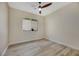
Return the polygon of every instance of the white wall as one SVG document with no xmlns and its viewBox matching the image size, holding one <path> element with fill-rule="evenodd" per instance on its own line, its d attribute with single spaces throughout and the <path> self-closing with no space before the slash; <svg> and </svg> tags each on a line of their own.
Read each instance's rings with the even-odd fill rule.
<svg viewBox="0 0 79 59">
<path fill-rule="evenodd" d="M 9 44 L 14 44 L 22 42 L 33 41 L 31 40 L 36 40 L 44 38 L 44 18 L 40 16 L 39 16 L 26 12 L 16 9 L 12 8 L 9 8 Z M 38 31 L 34 32 L 30 31 L 23 31 L 22 28 L 22 20 L 25 18 L 31 18 L 39 20 L 38 21 Z"/>
<path fill-rule="evenodd" d="M 4 3 L 0 2 L 0 56 L 2 54 L 8 45 L 8 8 L 7 3 Z"/>
<path fill-rule="evenodd" d="M 48 33 L 46 33 L 49 40 L 57 42 L 61 44 L 63 44 L 76 49 L 79 49 L 79 3 L 73 3 L 69 5 L 64 7 L 65 8 L 61 8 L 63 9 L 58 10 L 50 15 L 46 16 L 46 32 Z"/>
</svg>

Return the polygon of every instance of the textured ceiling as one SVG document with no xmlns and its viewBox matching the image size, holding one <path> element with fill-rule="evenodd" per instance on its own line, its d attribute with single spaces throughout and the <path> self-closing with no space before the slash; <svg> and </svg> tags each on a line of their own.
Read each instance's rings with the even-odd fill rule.
<svg viewBox="0 0 79 59">
<path fill-rule="evenodd" d="M 38 11 L 38 8 L 36 8 L 40 5 L 36 2 L 10 2 L 8 3 L 10 7 L 18 9 L 24 11 L 29 12 L 35 14 L 40 15 Z M 51 3 L 53 4 L 48 7 L 42 9 L 42 13 L 41 16 L 45 16 L 52 13 L 57 10 L 71 3 L 69 2 L 53 2 Z M 42 2 L 41 6 L 42 5 L 47 4 L 49 2 Z"/>
</svg>

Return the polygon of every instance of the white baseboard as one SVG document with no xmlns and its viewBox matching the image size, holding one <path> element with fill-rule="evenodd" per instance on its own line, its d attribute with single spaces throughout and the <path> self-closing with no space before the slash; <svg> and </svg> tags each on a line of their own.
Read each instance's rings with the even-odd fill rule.
<svg viewBox="0 0 79 59">
<path fill-rule="evenodd" d="M 42 38 L 38 39 L 26 41 L 22 41 L 13 43 L 10 44 L 10 42 L 8 46 L 16 45 L 19 44 L 29 42 L 33 41 L 37 41 L 42 39 L 46 39 L 45 38 Z"/>
<path fill-rule="evenodd" d="M 0 55 L 3 56 L 4 56 L 8 48 L 8 45 L 4 50 L 2 54 Z"/>
<path fill-rule="evenodd" d="M 53 40 L 50 40 L 50 41 L 63 45 L 71 48 L 77 50 L 79 50 L 79 49 L 74 47 L 71 45 L 61 42 Z"/>
</svg>

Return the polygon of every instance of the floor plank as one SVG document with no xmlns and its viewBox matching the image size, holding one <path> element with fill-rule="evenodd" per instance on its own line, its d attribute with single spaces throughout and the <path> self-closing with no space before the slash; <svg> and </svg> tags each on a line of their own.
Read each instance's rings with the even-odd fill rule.
<svg viewBox="0 0 79 59">
<path fill-rule="evenodd" d="M 5 56 L 79 56 L 79 51 L 76 50 L 62 45 L 57 43 L 53 42 L 43 39 L 44 40 L 32 41 L 34 42 L 24 43 L 22 45 L 22 43 L 18 45 L 14 45 L 8 48 L 7 53 L 6 51 Z"/>
</svg>

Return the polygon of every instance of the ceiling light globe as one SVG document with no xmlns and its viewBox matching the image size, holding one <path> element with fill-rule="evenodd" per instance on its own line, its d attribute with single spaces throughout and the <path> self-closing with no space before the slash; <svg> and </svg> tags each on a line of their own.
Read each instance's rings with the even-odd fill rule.
<svg viewBox="0 0 79 59">
<path fill-rule="evenodd" d="M 41 8 L 39 8 L 39 11 L 41 11 Z"/>
</svg>

